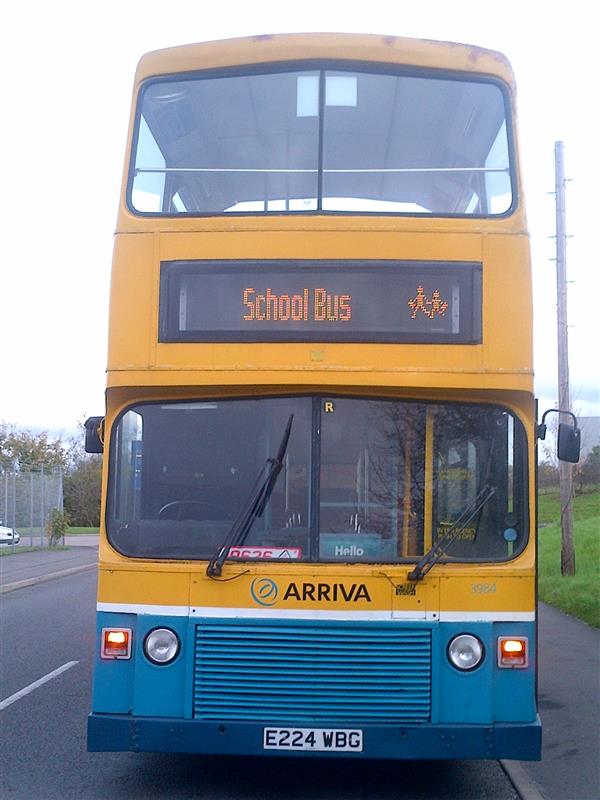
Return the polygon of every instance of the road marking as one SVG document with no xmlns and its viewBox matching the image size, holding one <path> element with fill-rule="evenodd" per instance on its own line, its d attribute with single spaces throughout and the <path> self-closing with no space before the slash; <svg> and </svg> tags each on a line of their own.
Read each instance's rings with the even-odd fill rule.
<svg viewBox="0 0 600 800">
<path fill-rule="evenodd" d="M 79 663 L 78 661 L 70 661 L 56 669 L 24 688 L 0 702 L 0 711 L 4 710 L 4 709 L 49 681 Z"/>
</svg>

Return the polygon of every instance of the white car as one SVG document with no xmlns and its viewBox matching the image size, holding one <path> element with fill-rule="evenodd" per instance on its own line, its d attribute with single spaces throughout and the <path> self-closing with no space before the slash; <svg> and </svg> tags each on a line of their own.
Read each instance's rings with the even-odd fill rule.
<svg viewBox="0 0 600 800">
<path fill-rule="evenodd" d="M 18 531 L 12 529 L 4 526 L 0 524 L 0 544 L 18 544 L 20 540 L 20 536 Z"/>
</svg>

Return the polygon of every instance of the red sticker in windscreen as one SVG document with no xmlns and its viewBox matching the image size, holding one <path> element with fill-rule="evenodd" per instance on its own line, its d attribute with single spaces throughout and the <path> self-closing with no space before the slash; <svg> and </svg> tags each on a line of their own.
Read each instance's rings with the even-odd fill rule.
<svg viewBox="0 0 600 800">
<path fill-rule="evenodd" d="M 301 548 L 285 548 L 263 547 L 244 546 L 240 547 L 231 547 L 228 554 L 229 559 L 247 560 L 254 559 L 266 559 L 271 560 L 275 559 L 282 560 L 299 560 L 302 556 Z"/>
</svg>

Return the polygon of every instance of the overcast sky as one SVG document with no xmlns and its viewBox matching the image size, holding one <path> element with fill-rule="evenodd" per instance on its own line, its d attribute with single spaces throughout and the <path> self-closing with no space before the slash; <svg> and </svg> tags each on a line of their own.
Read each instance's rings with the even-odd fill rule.
<svg viewBox="0 0 600 800">
<path fill-rule="evenodd" d="M 3 80 L 3 160 L 0 349 L 0 422 L 67 430 L 89 415 L 103 413 L 110 265 L 133 78 L 137 61 L 144 52 L 185 43 L 256 34 L 313 31 L 363 32 L 464 42 L 499 50 L 508 56 L 517 77 L 520 136 L 534 269 L 536 391 L 543 409 L 556 402 L 556 282 L 554 261 L 554 142 L 564 141 L 567 184 L 569 319 L 571 390 L 575 408 L 582 415 L 600 415 L 598 340 L 600 285 L 595 211 L 598 169 L 597 78 L 597 29 L 590 2 L 505 2 L 371 0 L 367 3 L 328 0 L 296 2 L 231 1 L 219 4 L 181 0 L 108 0 L 96 4 L 57 0 L 47 3 L 23 3 L 4 13 L 0 52 Z"/>
</svg>

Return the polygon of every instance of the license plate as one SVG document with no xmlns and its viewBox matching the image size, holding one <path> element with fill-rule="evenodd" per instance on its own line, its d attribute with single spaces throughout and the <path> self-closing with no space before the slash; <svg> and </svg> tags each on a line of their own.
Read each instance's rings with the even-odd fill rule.
<svg viewBox="0 0 600 800">
<path fill-rule="evenodd" d="M 350 729 L 286 728 L 263 728 L 263 749 L 269 749 L 341 752 L 363 752 L 363 730 Z"/>
</svg>

